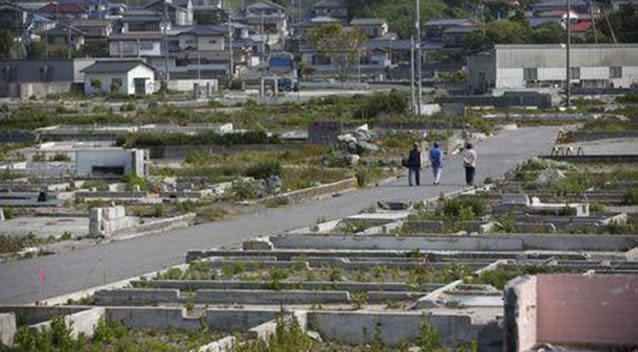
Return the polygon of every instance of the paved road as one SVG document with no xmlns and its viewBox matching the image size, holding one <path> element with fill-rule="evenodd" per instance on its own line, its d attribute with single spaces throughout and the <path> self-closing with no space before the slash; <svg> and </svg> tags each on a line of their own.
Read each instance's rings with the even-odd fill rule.
<svg viewBox="0 0 638 352">
<path fill-rule="evenodd" d="M 431 176 L 427 169 L 422 176 L 425 186 L 414 188 L 407 187 L 405 177 L 383 186 L 347 193 L 340 197 L 308 202 L 291 208 L 272 209 L 226 221 L 201 225 L 156 235 L 87 248 L 59 256 L 41 257 L 23 261 L 0 264 L 0 304 L 28 303 L 40 299 L 61 295 L 158 270 L 170 265 L 183 263 L 186 250 L 236 245 L 242 241 L 260 235 L 272 234 L 312 224 L 320 217 L 332 219 L 354 214 L 380 200 L 419 200 L 436 196 L 442 193 L 461 189 L 464 177 L 459 159 L 446 160 L 442 182 L 439 186 L 431 186 Z M 500 176 L 519 162 L 532 156 L 548 152 L 557 133 L 557 128 L 531 128 L 504 132 L 479 145 L 478 178 Z M 44 285 L 40 286 L 39 275 L 40 271 L 45 273 Z"/>
</svg>

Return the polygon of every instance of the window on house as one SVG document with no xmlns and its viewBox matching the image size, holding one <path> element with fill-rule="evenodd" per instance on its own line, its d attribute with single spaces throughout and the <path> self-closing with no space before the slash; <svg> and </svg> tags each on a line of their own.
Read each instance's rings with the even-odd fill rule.
<svg viewBox="0 0 638 352">
<path fill-rule="evenodd" d="M 141 42 L 140 45 L 140 49 L 143 50 L 152 50 L 153 48 L 153 43 L 151 42 Z"/>
<path fill-rule="evenodd" d="M 217 44 L 217 40 L 209 40 L 209 44 Z"/>
<path fill-rule="evenodd" d="M 538 80 L 538 69 L 536 68 L 524 68 L 524 80 L 527 81 L 534 81 Z"/>
<path fill-rule="evenodd" d="M 614 66 L 616 67 L 610 67 L 610 70 L 609 77 L 612 79 L 622 78 L 622 67 L 618 66 Z"/>
<path fill-rule="evenodd" d="M 580 80 L 581 74 L 580 67 L 570 67 L 570 79 L 573 80 Z"/>
</svg>

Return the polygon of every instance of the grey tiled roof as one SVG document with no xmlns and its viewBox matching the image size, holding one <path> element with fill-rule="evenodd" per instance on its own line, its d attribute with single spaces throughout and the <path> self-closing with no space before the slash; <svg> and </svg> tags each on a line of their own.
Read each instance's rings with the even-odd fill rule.
<svg viewBox="0 0 638 352">
<path fill-rule="evenodd" d="M 135 60 L 130 61 L 99 61 L 90 66 L 86 67 L 82 72 L 87 73 L 120 73 L 127 72 L 139 65 L 143 65 L 148 67 L 152 69 L 152 67 L 141 61 Z"/>
</svg>

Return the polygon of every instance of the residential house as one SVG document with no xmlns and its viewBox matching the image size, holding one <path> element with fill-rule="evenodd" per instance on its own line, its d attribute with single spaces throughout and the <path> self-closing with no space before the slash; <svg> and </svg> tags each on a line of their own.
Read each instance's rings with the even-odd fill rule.
<svg viewBox="0 0 638 352">
<path fill-rule="evenodd" d="M 446 47 L 451 48 L 459 48 L 464 47 L 468 34 L 481 30 L 478 26 L 461 26 L 459 27 L 454 27 L 448 28 L 443 32 L 442 37 L 442 41 Z"/>
<path fill-rule="evenodd" d="M 540 13 L 536 16 L 528 18 L 528 22 L 532 28 L 537 28 L 543 25 L 550 23 L 558 24 L 564 28 L 565 26 L 565 19 L 567 16 L 567 10 L 555 10 L 550 12 Z M 584 38 L 593 26 L 593 22 L 592 17 L 588 14 L 579 14 L 571 11 L 570 18 L 570 24 L 571 22 L 570 32 L 576 37 Z"/>
<path fill-rule="evenodd" d="M 468 90 L 475 93 L 484 93 L 492 89 L 517 89 L 551 87 L 556 88 L 565 87 L 565 73 L 566 51 L 563 45 L 557 44 L 547 44 L 543 45 L 495 45 L 494 49 L 468 58 L 468 69 L 469 73 Z M 590 88 L 629 88 L 638 86 L 638 44 L 576 44 L 571 47 L 570 83 L 575 87 Z"/>
<path fill-rule="evenodd" d="M 194 24 L 199 25 L 217 25 L 226 22 L 228 17 L 226 11 L 223 7 L 223 0 L 193 0 L 193 20 Z"/>
<path fill-rule="evenodd" d="M 426 22 L 424 26 L 424 37 L 423 39 L 429 42 L 443 42 L 444 38 L 444 34 L 446 30 L 453 28 L 478 28 L 478 24 L 474 21 L 470 19 L 437 19 Z"/>
<path fill-rule="evenodd" d="M 144 9 L 153 11 L 163 15 L 165 10 L 166 10 L 171 23 L 176 26 L 188 26 L 193 25 L 193 5 L 191 0 L 153 0 L 144 6 Z"/>
<path fill-rule="evenodd" d="M 17 35 L 21 35 L 24 30 L 30 22 L 29 17 L 30 14 L 28 10 L 20 6 L 8 1 L 0 1 L 0 22 L 5 29 L 9 29 L 15 32 Z"/>
<path fill-rule="evenodd" d="M 346 23 L 348 19 L 348 8 L 346 2 L 342 0 L 321 0 L 313 5 L 313 17 L 330 17 L 338 19 L 344 23 Z"/>
<path fill-rule="evenodd" d="M 121 33 L 136 32 L 157 32 L 161 31 L 162 18 L 161 14 L 153 10 L 139 9 L 130 9 L 118 20 L 118 27 L 116 31 Z M 169 29 L 171 24 L 167 24 Z"/>
<path fill-rule="evenodd" d="M 104 57 L 109 56 L 109 44 L 108 39 L 113 31 L 113 25 L 110 20 L 100 19 L 79 19 L 72 22 L 72 27 L 78 29 L 84 33 L 84 53 L 89 56 L 94 57 Z"/>
<path fill-rule="evenodd" d="M 112 57 L 118 57 L 122 58 L 127 57 L 159 57 L 163 55 L 162 46 L 162 34 L 159 32 L 126 32 L 128 33 L 116 34 L 112 34 L 109 39 L 109 55 Z"/>
<path fill-rule="evenodd" d="M 96 19 L 78 19 L 71 22 L 71 26 L 83 32 L 87 41 L 91 39 L 98 39 L 102 40 L 109 37 L 113 31 L 113 26 L 112 22 L 108 20 Z"/>
<path fill-rule="evenodd" d="M 130 61 L 98 61 L 82 70 L 84 77 L 84 90 L 86 95 L 103 94 L 142 95 L 152 94 L 155 90 L 155 69 L 151 66 L 141 61 L 135 60 Z"/>
<path fill-rule="evenodd" d="M 69 2 L 62 3 L 58 2 L 51 2 L 43 7 L 37 10 L 37 15 L 38 14 L 51 19 L 62 20 L 70 20 L 84 18 L 88 18 L 88 8 L 82 4 L 79 3 Z"/>
<path fill-rule="evenodd" d="M 76 51 L 81 50 L 85 43 L 85 33 L 74 27 L 66 25 L 59 25 L 43 34 L 47 43 L 47 51 L 54 56 L 67 56 L 69 50 Z"/>
<path fill-rule="evenodd" d="M 544 0 L 534 3 L 529 6 L 531 12 L 535 17 L 542 13 L 546 13 L 556 11 L 565 11 L 567 4 L 567 0 Z M 577 14 L 586 14 L 597 13 L 597 9 L 594 5 L 592 1 L 584 0 L 570 0 L 570 9 Z M 594 6 L 594 10 L 591 8 Z"/>
<path fill-rule="evenodd" d="M 272 45 L 285 39 L 288 35 L 288 29 L 286 9 L 285 7 L 267 0 L 260 0 L 247 6 L 243 9 L 240 17 L 235 20 L 248 26 L 257 34 L 257 37 L 253 37 L 254 40 L 266 42 Z"/>
<path fill-rule="evenodd" d="M 366 34 L 370 38 L 377 38 L 385 36 L 388 32 L 389 28 L 387 23 L 384 19 L 376 18 L 356 18 L 351 21 L 350 25 L 355 28 Z"/>
<path fill-rule="evenodd" d="M 43 97 L 49 94 L 53 94 L 69 92 L 74 85 L 82 83 L 84 78 L 80 70 L 96 61 L 92 59 L 74 59 L 72 60 L 50 58 L 46 60 L 10 60 L 0 61 L 0 97 L 14 97 L 27 99 L 33 96 L 38 97 Z"/>
</svg>

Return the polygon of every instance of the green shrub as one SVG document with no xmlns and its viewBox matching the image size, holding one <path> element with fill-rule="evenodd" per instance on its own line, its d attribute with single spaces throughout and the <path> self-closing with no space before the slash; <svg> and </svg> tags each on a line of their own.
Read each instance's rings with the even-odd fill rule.
<svg viewBox="0 0 638 352">
<path fill-rule="evenodd" d="M 122 178 L 122 182 L 126 183 L 130 191 L 131 190 L 136 186 L 139 186 L 140 190 L 143 191 L 148 189 L 148 186 L 145 179 L 141 177 L 133 175 L 134 174 L 131 174 L 127 175 Z"/>
<path fill-rule="evenodd" d="M 129 112 L 134 111 L 136 110 L 136 106 L 135 103 L 131 102 L 124 104 L 120 107 L 120 111 L 125 112 Z"/>
<path fill-rule="evenodd" d="M 441 351 L 446 351 L 443 347 L 442 343 L 442 339 L 440 333 L 432 326 L 427 317 L 423 317 L 420 328 L 420 333 L 416 340 L 416 344 L 420 349 L 422 351 L 434 352 Z"/>
<path fill-rule="evenodd" d="M 638 188 L 633 188 L 625 193 L 623 196 L 623 204 L 626 205 L 638 205 Z"/>
<path fill-rule="evenodd" d="M 236 180 L 232 185 L 231 191 L 234 195 L 236 200 L 244 200 L 253 199 L 257 198 L 257 187 L 253 182 L 241 180 Z"/>
<path fill-rule="evenodd" d="M 237 341 L 232 348 L 231 352 L 290 352 L 311 351 L 313 346 L 313 341 L 303 330 L 294 316 L 288 319 L 282 313 L 277 317 L 275 333 L 271 335 L 265 340 L 259 339 L 252 341 L 245 342 L 240 340 Z"/>
<path fill-rule="evenodd" d="M 71 158 L 66 154 L 58 153 L 54 155 L 50 160 L 56 162 L 70 162 L 71 160 Z"/>
<path fill-rule="evenodd" d="M 404 114 L 408 109 L 408 104 L 407 97 L 401 93 L 393 89 L 390 93 L 376 93 L 359 99 L 359 108 L 353 112 L 353 117 L 359 119 L 366 119 L 373 118 L 381 114 Z"/>
<path fill-rule="evenodd" d="M 358 169 L 355 175 L 358 187 L 363 187 L 367 186 L 369 181 L 369 177 L 368 173 L 366 169 L 360 168 L 362 169 Z"/>
<path fill-rule="evenodd" d="M 256 164 L 249 167 L 243 174 L 247 177 L 251 177 L 257 179 L 264 179 L 268 178 L 272 176 L 282 176 L 282 167 L 279 161 L 274 160 L 268 161 L 260 162 Z"/>
</svg>

